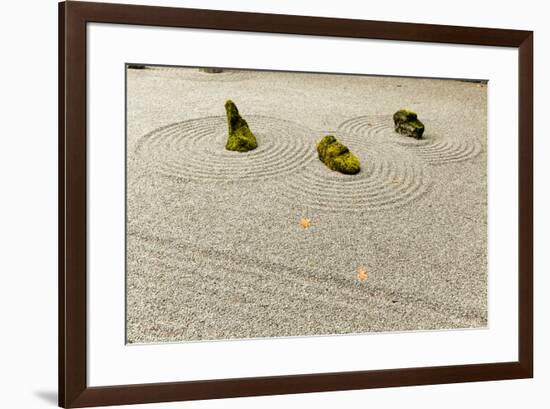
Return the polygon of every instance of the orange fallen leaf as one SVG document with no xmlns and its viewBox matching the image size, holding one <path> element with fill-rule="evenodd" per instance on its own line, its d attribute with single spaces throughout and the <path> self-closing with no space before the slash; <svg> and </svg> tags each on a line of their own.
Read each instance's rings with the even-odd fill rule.
<svg viewBox="0 0 550 409">
<path fill-rule="evenodd" d="M 365 281 L 368 277 L 368 273 L 366 268 L 363 266 L 362 266 L 357 269 L 357 279 L 361 282 Z"/>
<path fill-rule="evenodd" d="M 302 227 L 302 228 L 306 229 L 310 227 L 311 225 L 311 220 L 308 218 L 301 218 L 299 222 L 299 223 Z"/>
</svg>

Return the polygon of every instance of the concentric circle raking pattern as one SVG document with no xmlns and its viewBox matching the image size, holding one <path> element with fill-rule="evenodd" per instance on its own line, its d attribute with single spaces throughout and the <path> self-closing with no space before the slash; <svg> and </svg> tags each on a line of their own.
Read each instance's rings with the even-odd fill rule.
<svg viewBox="0 0 550 409">
<path fill-rule="evenodd" d="M 304 166 L 315 158 L 315 152 L 311 145 L 313 131 L 294 123 L 276 118 L 262 116 L 248 115 L 246 119 L 258 142 L 258 148 L 248 152 L 226 151 L 225 146 L 228 134 L 227 121 L 223 116 L 205 117 L 184 121 L 158 129 L 142 137 L 136 145 L 136 155 L 137 165 L 147 166 L 151 170 L 167 176 L 195 180 L 246 180 L 251 181 L 274 177 L 294 172 Z"/>
<path fill-rule="evenodd" d="M 338 131 L 352 135 L 360 135 L 370 139 L 373 138 L 382 138 L 389 128 L 393 131 L 392 125 L 393 121 L 392 116 L 388 115 L 380 115 L 378 116 L 363 116 L 355 117 L 345 121 L 338 126 Z M 383 138 L 380 142 L 384 142 Z"/>
<path fill-rule="evenodd" d="M 375 138 L 381 143 L 394 143 L 411 149 L 411 151 L 427 163 L 431 165 L 440 165 L 472 159 L 481 152 L 481 144 L 476 139 L 464 134 L 451 136 L 445 131 L 446 126 L 439 121 L 425 120 L 426 130 L 423 139 L 419 140 L 399 134 L 394 130 L 392 116 L 361 116 L 345 121 L 339 126 L 339 130 L 359 135 L 369 139 Z"/>
<path fill-rule="evenodd" d="M 362 211 L 381 210 L 405 205 L 419 198 L 429 188 L 429 178 L 426 170 L 420 162 L 406 152 L 404 154 L 390 145 L 375 143 L 357 134 L 344 134 L 340 132 L 326 132 L 322 134 L 332 134 L 352 151 L 361 160 L 361 171 L 355 175 L 345 175 L 331 170 L 318 159 L 312 162 L 282 182 L 281 191 L 283 196 L 297 205 L 332 211 Z"/>
</svg>

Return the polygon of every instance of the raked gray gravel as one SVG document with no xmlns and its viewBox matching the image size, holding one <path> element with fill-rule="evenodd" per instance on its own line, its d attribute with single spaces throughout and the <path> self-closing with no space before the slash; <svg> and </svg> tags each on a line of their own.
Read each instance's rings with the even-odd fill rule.
<svg viewBox="0 0 550 409">
<path fill-rule="evenodd" d="M 366 332 L 466 328 L 487 326 L 487 166 L 486 85 L 458 81 L 376 77 L 253 72 L 200 73 L 196 69 L 152 68 L 144 70 L 128 70 L 127 189 L 127 342 L 136 343 L 262 337 L 321 335 Z M 329 170 L 316 159 L 315 143 L 328 132 L 335 134 L 361 159 L 363 169 L 357 176 L 344 176 Z M 225 151 L 223 145 L 227 130 L 224 115 L 224 101 L 232 98 L 258 138 L 259 148 L 246 154 Z M 404 106 L 416 111 L 426 126 L 426 140 L 417 143 L 392 132 L 391 114 Z M 365 281 L 357 280 L 357 269 L 364 265 L 369 275 Z M 310 218 L 312 227 L 305 229 L 299 225 L 300 218 Z"/>
</svg>

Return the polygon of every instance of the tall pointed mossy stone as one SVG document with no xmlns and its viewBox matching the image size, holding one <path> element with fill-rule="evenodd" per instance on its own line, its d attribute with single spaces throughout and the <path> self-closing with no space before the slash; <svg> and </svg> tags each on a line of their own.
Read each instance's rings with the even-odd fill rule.
<svg viewBox="0 0 550 409">
<path fill-rule="evenodd" d="M 323 137 L 321 141 L 317 145 L 317 150 L 319 158 L 326 166 L 332 170 L 345 174 L 357 174 L 360 170 L 360 161 L 355 155 L 350 152 L 348 148 L 341 143 L 332 135 L 328 135 Z"/>
<path fill-rule="evenodd" d="M 237 108 L 233 101 L 229 100 L 225 102 L 225 107 L 228 124 L 228 138 L 226 144 L 226 150 L 245 152 L 255 149 L 257 146 L 257 141 L 255 136 L 250 130 L 246 121 L 241 117 Z"/>
<path fill-rule="evenodd" d="M 393 117 L 396 132 L 403 134 L 409 137 L 412 137 L 416 139 L 422 139 L 425 128 L 423 123 L 419 120 L 416 113 L 412 111 L 405 109 L 401 109 L 394 114 Z"/>
</svg>

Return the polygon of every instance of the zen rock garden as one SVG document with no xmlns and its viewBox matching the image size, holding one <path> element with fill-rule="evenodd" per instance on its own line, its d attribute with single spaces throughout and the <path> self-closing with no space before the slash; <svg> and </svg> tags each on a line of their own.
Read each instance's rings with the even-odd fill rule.
<svg viewBox="0 0 550 409">
<path fill-rule="evenodd" d="M 319 159 L 322 162 L 330 169 L 348 175 L 354 175 L 360 172 L 361 166 L 359 159 L 344 145 L 340 142 L 332 135 L 325 135 L 317 145 L 317 151 Z M 228 138 L 226 142 L 226 149 L 239 152 L 247 152 L 256 149 L 258 145 L 256 138 L 250 129 L 245 119 L 241 117 L 237 107 L 233 101 L 227 99 L 225 106 L 228 124 Z M 393 115 L 394 126 L 395 131 L 403 135 L 417 139 L 422 139 L 425 128 L 423 123 L 419 120 L 415 112 L 405 109 L 401 109 Z"/>
</svg>

